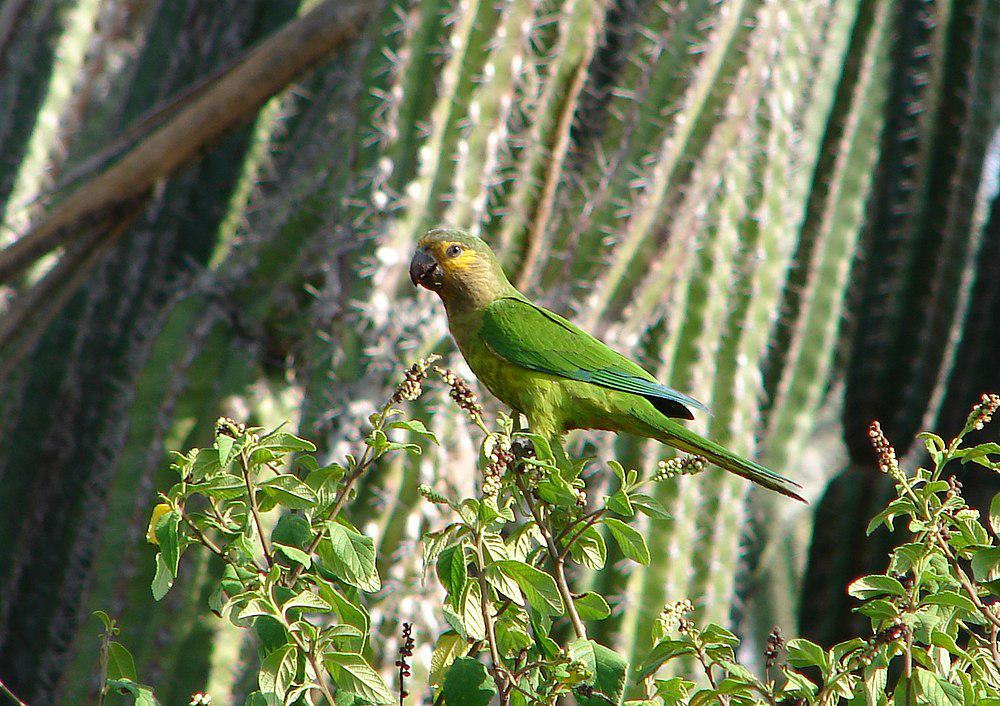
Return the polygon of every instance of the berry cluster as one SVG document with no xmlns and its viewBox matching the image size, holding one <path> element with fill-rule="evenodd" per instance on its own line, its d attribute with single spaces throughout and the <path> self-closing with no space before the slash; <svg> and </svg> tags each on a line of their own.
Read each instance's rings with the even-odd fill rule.
<svg viewBox="0 0 1000 706">
<path fill-rule="evenodd" d="M 654 482 L 658 482 L 681 475 L 692 475 L 702 472 L 706 467 L 708 462 L 705 457 L 698 455 L 693 456 L 677 457 L 666 460 L 662 460 L 658 462 L 658 469 L 653 478 Z"/>
<path fill-rule="evenodd" d="M 676 631 L 682 633 L 686 633 L 693 629 L 694 625 L 692 621 L 685 616 L 690 613 L 695 609 L 691 601 L 687 599 L 675 601 L 666 604 L 660 614 L 659 619 L 665 634 Z"/>
<path fill-rule="evenodd" d="M 452 370 L 435 367 L 436 371 L 450 388 L 449 395 L 453 401 L 476 421 L 480 420 L 484 409 L 479 402 L 478 397 L 467 381 L 460 377 Z"/>
<path fill-rule="evenodd" d="M 484 496 L 496 496 L 501 488 L 502 477 L 516 460 L 514 453 L 506 440 L 498 440 L 489 453 L 489 462 L 483 472 L 483 485 L 482 489 Z"/>
<path fill-rule="evenodd" d="M 769 669 L 775 666 L 781 656 L 784 645 L 784 640 L 778 626 L 774 626 L 766 638 L 766 645 L 764 653 L 765 663 L 765 668 Z"/>
<path fill-rule="evenodd" d="M 395 666 L 399 669 L 400 689 L 400 697 L 401 701 L 407 697 L 409 693 L 405 688 L 404 679 L 411 676 L 411 666 L 406 660 L 413 655 L 415 642 L 412 636 L 412 624 L 403 621 L 402 626 L 402 644 L 399 651 L 399 659 L 395 662 Z"/>
<path fill-rule="evenodd" d="M 228 436 L 233 438 L 237 438 L 243 435 L 246 430 L 246 425 L 238 422 L 228 417 L 222 416 L 217 419 L 215 426 L 215 436 Z"/>
<path fill-rule="evenodd" d="M 390 399 L 391 404 L 397 404 L 405 400 L 411 401 L 417 399 L 422 393 L 422 383 L 427 377 L 427 371 L 430 366 L 439 356 L 431 355 L 412 364 L 405 374 L 403 380 L 397 387 Z"/>
<path fill-rule="evenodd" d="M 996 394 L 983 394 L 978 404 L 974 406 L 970 417 L 968 426 L 972 429 L 977 430 L 982 430 L 986 424 L 990 422 L 993 416 L 1000 407 L 1000 395 Z"/>
<path fill-rule="evenodd" d="M 881 646 L 896 642 L 906 641 L 910 636 L 909 628 L 900 618 L 896 618 L 893 623 L 873 635 L 867 639 L 867 644 L 858 651 L 855 657 L 860 665 L 866 667 L 872 663 L 875 656 Z"/>
<path fill-rule="evenodd" d="M 869 436 L 876 453 L 878 466 L 881 471 L 897 479 L 903 475 L 898 464 L 895 450 L 885 436 L 878 421 L 873 421 L 869 427 Z"/>
<path fill-rule="evenodd" d="M 426 484 L 422 484 L 418 486 L 418 491 L 420 495 L 430 502 L 438 504 L 448 504 L 449 502 L 447 498 L 442 494 Z"/>
</svg>

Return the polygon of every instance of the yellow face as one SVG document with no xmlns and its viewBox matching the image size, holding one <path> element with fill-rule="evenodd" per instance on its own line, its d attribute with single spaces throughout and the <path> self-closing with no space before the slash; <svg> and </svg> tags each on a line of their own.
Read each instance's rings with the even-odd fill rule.
<svg viewBox="0 0 1000 706">
<path fill-rule="evenodd" d="M 505 287 L 510 287 L 499 264 L 487 244 L 477 238 L 458 230 L 436 229 L 428 232 L 419 242 L 410 264 L 409 271 L 411 280 L 414 284 L 438 293 L 446 303 L 485 301 Z"/>
<path fill-rule="evenodd" d="M 425 238 L 419 242 L 419 247 L 427 252 L 437 263 L 447 275 L 459 275 L 466 271 L 479 259 L 477 252 L 461 242 Z"/>
</svg>

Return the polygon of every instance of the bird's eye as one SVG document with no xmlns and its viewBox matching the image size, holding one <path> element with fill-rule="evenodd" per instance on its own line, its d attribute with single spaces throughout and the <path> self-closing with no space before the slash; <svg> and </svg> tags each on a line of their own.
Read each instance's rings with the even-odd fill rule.
<svg viewBox="0 0 1000 706">
<path fill-rule="evenodd" d="M 446 250 L 446 255 L 449 257 L 455 257 L 461 254 L 462 250 L 461 246 L 457 244 L 451 244 Z"/>
</svg>

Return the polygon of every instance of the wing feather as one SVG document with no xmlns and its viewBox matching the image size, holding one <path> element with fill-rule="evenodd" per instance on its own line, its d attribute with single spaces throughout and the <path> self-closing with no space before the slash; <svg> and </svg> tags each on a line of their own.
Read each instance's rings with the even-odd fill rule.
<svg viewBox="0 0 1000 706">
<path fill-rule="evenodd" d="M 528 369 L 645 397 L 667 416 L 693 418 L 689 408 L 707 411 L 704 405 L 689 396 L 658 383 L 650 373 L 560 316 L 520 298 L 504 296 L 486 307 L 479 333 L 489 348 L 509 362 Z"/>
</svg>

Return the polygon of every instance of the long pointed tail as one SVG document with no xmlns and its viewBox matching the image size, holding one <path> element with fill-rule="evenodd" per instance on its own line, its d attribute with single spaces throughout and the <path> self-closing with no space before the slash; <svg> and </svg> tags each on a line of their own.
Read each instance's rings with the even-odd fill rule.
<svg viewBox="0 0 1000 706">
<path fill-rule="evenodd" d="M 796 491 L 800 485 L 750 460 L 742 458 L 714 442 L 699 435 L 668 418 L 655 419 L 655 424 L 650 424 L 656 432 L 653 437 L 666 444 L 688 453 L 702 455 L 714 464 L 727 471 L 745 478 L 757 484 L 803 502 L 806 502 Z M 652 420 L 645 420 L 648 424 Z"/>
</svg>

